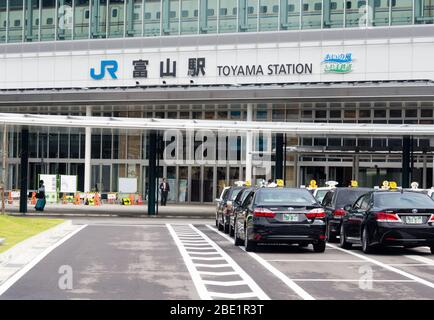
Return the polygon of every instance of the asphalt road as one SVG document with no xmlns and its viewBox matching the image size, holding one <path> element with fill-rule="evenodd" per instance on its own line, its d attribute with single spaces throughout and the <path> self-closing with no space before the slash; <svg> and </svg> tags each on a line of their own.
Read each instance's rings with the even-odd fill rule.
<svg viewBox="0 0 434 320">
<path fill-rule="evenodd" d="M 314 253 L 311 247 L 301 248 L 294 246 L 260 246 L 258 252 L 252 254 L 244 251 L 242 247 L 235 247 L 231 238 L 216 230 L 211 220 L 144 220 L 115 218 L 111 219 L 87 219 L 73 220 L 78 224 L 86 224 L 86 227 L 52 251 L 34 267 L 20 278 L 2 295 L 0 299 L 254 299 L 392 299 L 434 299 L 434 258 L 427 248 L 406 249 L 388 248 L 374 254 L 365 255 L 356 247 L 351 250 L 344 250 L 335 245 L 328 245 L 325 253 Z"/>
</svg>

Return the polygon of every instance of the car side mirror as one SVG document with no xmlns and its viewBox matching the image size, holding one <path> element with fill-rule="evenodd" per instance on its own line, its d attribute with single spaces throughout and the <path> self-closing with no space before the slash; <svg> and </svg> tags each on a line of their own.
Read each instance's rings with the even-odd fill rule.
<svg viewBox="0 0 434 320">
<path fill-rule="evenodd" d="M 222 202 L 221 201 L 221 199 L 217 198 L 214 200 L 218 203 Z"/>
<path fill-rule="evenodd" d="M 348 205 L 350 204 L 344 206 L 344 210 L 348 212 L 351 211 L 352 207 L 352 205 Z"/>
</svg>

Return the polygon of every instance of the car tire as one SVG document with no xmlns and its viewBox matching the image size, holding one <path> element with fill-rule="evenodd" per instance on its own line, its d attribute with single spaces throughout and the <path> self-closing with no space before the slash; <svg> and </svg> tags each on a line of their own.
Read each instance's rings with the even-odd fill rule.
<svg viewBox="0 0 434 320">
<path fill-rule="evenodd" d="M 245 230 L 245 242 L 244 240 L 245 250 L 248 252 L 254 252 L 256 249 L 256 243 L 249 239 L 247 235 L 247 233 Z"/>
<path fill-rule="evenodd" d="M 351 249 L 352 247 L 352 243 L 347 242 L 344 227 L 342 223 L 340 230 L 340 247 L 344 249 Z"/>
<path fill-rule="evenodd" d="M 371 247 L 368 240 L 367 229 L 366 227 L 365 227 L 362 232 L 362 240 L 361 238 L 362 246 L 362 251 L 367 254 L 372 253 L 373 250 L 372 245 Z"/>
<path fill-rule="evenodd" d="M 215 224 L 218 229 L 219 227 L 219 222 L 217 218 L 216 217 Z"/>
<path fill-rule="evenodd" d="M 325 251 L 326 247 L 326 242 L 324 240 L 320 240 L 318 243 L 314 243 L 313 246 L 314 252 L 319 253 L 323 253 Z"/>
<path fill-rule="evenodd" d="M 239 237 L 238 232 L 236 227 L 235 226 L 234 235 L 234 245 L 237 246 L 242 246 L 243 244 L 243 240 Z"/>
<path fill-rule="evenodd" d="M 335 234 L 331 232 L 330 227 L 331 226 L 327 225 L 327 241 L 331 243 L 335 243 L 337 242 L 337 238 Z"/>
</svg>

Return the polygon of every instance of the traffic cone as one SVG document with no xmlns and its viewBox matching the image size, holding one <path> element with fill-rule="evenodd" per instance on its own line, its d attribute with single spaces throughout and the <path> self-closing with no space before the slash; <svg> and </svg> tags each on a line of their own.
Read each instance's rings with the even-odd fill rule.
<svg viewBox="0 0 434 320">
<path fill-rule="evenodd" d="M 134 194 L 130 194 L 130 197 L 129 195 L 131 205 L 135 205 L 136 204 L 135 201 L 135 195 Z"/>
<path fill-rule="evenodd" d="M 11 192 L 9 192 L 8 197 L 8 204 L 13 204 L 13 200 Z"/>
</svg>

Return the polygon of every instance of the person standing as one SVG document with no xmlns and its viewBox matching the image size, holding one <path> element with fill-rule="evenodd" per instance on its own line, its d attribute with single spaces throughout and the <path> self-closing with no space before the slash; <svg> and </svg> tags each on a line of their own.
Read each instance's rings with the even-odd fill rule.
<svg viewBox="0 0 434 320">
<path fill-rule="evenodd" d="M 37 202 L 35 206 L 35 210 L 40 211 L 44 211 L 44 209 L 46 202 L 45 190 L 44 181 L 42 180 L 39 181 L 39 186 L 37 196 Z"/>
<path fill-rule="evenodd" d="M 170 187 L 168 183 L 167 183 L 165 178 L 163 178 L 162 182 L 159 187 L 161 192 L 161 206 L 166 206 L 168 194 L 170 191 Z"/>
</svg>

